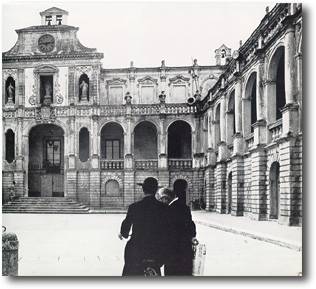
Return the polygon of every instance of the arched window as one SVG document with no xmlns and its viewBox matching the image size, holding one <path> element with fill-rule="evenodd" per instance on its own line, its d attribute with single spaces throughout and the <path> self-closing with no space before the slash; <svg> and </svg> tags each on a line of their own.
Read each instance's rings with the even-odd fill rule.
<svg viewBox="0 0 316 289">
<path fill-rule="evenodd" d="M 112 122 L 110 122 L 103 126 L 103 127 L 101 131 L 101 158 L 109 160 L 118 160 L 123 158 L 124 154 L 124 133 L 123 128 L 119 124 Z"/>
<path fill-rule="evenodd" d="M 110 196 L 116 196 L 120 194 L 120 192 L 119 183 L 115 180 L 110 180 L 106 182 L 105 187 L 105 195 Z"/>
<path fill-rule="evenodd" d="M 134 130 L 134 151 L 135 159 L 157 159 L 158 157 L 157 138 L 157 130 L 155 126 L 155 125 L 150 122 L 146 121 L 143 121 L 136 126 Z"/>
<path fill-rule="evenodd" d="M 215 147 L 216 149 L 219 144 L 221 139 L 220 133 L 221 129 L 220 125 L 221 127 L 220 118 L 220 104 L 218 104 L 216 108 L 215 115 L 215 124 L 214 122 L 215 126 Z"/>
<path fill-rule="evenodd" d="M 79 101 L 89 101 L 89 78 L 85 73 L 81 75 L 79 79 Z"/>
<path fill-rule="evenodd" d="M 88 129 L 84 127 L 84 128 L 81 129 L 79 133 L 79 155 L 80 161 L 85 162 L 88 160 L 89 156 L 89 133 Z"/>
<path fill-rule="evenodd" d="M 256 91 L 257 81 L 257 77 L 256 72 L 253 72 L 249 78 L 247 83 L 246 85 L 245 98 L 249 101 L 245 103 L 245 110 L 243 114 L 245 119 L 244 124 L 245 124 L 244 131 L 246 137 L 249 133 L 253 132 L 253 124 L 256 123 L 257 119 L 257 101 L 256 97 L 257 97 Z"/>
<path fill-rule="evenodd" d="M 15 158 L 15 136 L 14 132 L 10 129 L 6 132 L 5 137 L 5 147 L 6 151 L 5 152 L 5 158 L 8 163 L 12 163 Z"/>
<path fill-rule="evenodd" d="M 15 103 L 15 80 L 10 76 L 9 76 L 6 81 L 5 84 L 5 103 L 11 103 L 11 104 Z"/>
<path fill-rule="evenodd" d="M 230 144 L 231 144 L 233 140 L 233 136 L 236 132 L 235 121 L 235 92 L 234 90 L 230 93 L 229 97 L 227 109 L 227 116 L 226 114 L 227 120 L 227 143 Z"/>
<path fill-rule="evenodd" d="M 271 123 L 278 119 L 282 118 L 282 114 L 281 109 L 285 106 L 286 102 L 285 95 L 284 65 L 284 47 L 282 46 L 277 49 L 272 58 L 269 66 L 268 75 L 269 79 L 268 88 L 268 104 L 269 106 L 268 119 Z"/>
<path fill-rule="evenodd" d="M 187 122 L 179 120 L 174 122 L 169 126 L 168 131 L 168 158 L 181 159 L 191 159 L 192 157 L 192 137 L 191 128 L 189 124 Z"/>
</svg>

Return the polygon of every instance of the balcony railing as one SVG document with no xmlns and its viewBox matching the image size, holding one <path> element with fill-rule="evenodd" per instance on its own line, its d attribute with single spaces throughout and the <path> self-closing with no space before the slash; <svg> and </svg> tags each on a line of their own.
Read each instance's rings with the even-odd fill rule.
<svg viewBox="0 0 316 289">
<path fill-rule="evenodd" d="M 135 168 L 138 169 L 157 169 L 158 167 L 158 160 L 156 159 L 145 159 L 141 160 L 135 160 Z"/>
<path fill-rule="evenodd" d="M 275 141 L 281 137 L 282 133 L 282 119 L 280 119 L 275 122 L 269 125 L 268 127 L 271 134 L 271 137 L 272 141 Z"/>
<path fill-rule="evenodd" d="M 250 135 L 245 138 L 246 142 L 246 145 L 248 150 L 254 146 L 254 135 L 252 132 Z"/>
<path fill-rule="evenodd" d="M 124 169 L 124 160 L 109 160 L 101 159 L 100 162 L 100 166 L 101 170 L 120 170 Z"/>
<path fill-rule="evenodd" d="M 188 169 L 192 168 L 192 159 L 168 159 L 168 165 L 169 169 Z"/>
</svg>

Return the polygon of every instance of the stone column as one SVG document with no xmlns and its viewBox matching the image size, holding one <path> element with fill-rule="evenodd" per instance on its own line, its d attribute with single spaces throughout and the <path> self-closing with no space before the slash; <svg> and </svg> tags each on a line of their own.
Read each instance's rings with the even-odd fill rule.
<svg viewBox="0 0 316 289">
<path fill-rule="evenodd" d="M 226 211 L 226 162 L 222 161 L 218 162 L 215 169 L 215 183 L 216 181 L 215 190 L 215 196 L 216 212 L 221 213 L 225 213 Z"/>
<path fill-rule="evenodd" d="M 226 116 L 225 118 L 226 112 L 226 105 L 225 96 L 222 96 L 220 107 L 220 142 L 218 150 L 219 160 L 225 160 L 227 157 L 227 153 L 226 134 L 226 124 L 225 126 L 226 120 Z"/>
<path fill-rule="evenodd" d="M 16 94 L 15 101 L 18 106 L 25 105 L 25 78 L 24 69 L 18 69 L 18 73 L 17 71 L 18 77 L 18 93 Z"/>
<path fill-rule="evenodd" d="M 68 98 L 69 104 L 71 104 L 75 103 L 75 67 L 73 66 L 71 67 L 69 67 L 68 76 Z"/>
<path fill-rule="evenodd" d="M 302 225 L 302 195 L 303 191 L 302 182 L 302 170 L 303 166 L 302 149 L 302 134 L 296 137 L 282 138 L 280 144 L 280 193 L 279 216 L 279 223 L 286 225 Z"/>
<path fill-rule="evenodd" d="M 132 169 L 133 167 L 133 163 L 132 144 L 132 140 L 131 121 L 131 107 L 130 103 L 127 103 L 126 106 L 126 131 L 124 134 L 124 168 L 127 169 Z"/>
<path fill-rule="evenodd" d="M 243 215 L 244 207 L 244 164 L 243 157 L 239 155 L 235 155 L 232 159 L 232 194 L 231 215 L 237 216 L 241 216 Z"/>
<path fill-rule="evenodd" d="M 295 53 L 295 49 L 294 34 L 295 32 L 294 27 L 292 23 L 289 23 L 289 24 L 286 30 L 284 40 L 285 51 L 284 55 L 285 67 L 284 74 L 286 103 L 288 104 L 290 103 L 294 103 L 295 99 L 294 97 L 295 91 L 295 57 L 294 59 Z"/>
<path fill-rule="evenodd" d="M 99 119 L 97 115 L 93 115 L 92 117 L 91 126 L 91 141 L 92 145 L 91 152 L 91 167 L 94 169 L 99 169 L 99 153 L 98 146 L 99 142 L 98 127 L 98 119 Z"/>
<path fill-rule="evenodd" d="M 242 133 L 242 94 L 241 81 L 242 80 L 238 79 L 235 85 L 235 119 L 236 133 Z"/>
<path fill-rule="evenodd" d="M 205 175 L 206 185 L 205 189 L 206 195 L 206 201 L 205 199 L 206 205 L 206 210 L 209 211 L 215 211 L 216 206 L 215 201 L 215 185 L 214 170 L 214 166 L 213 166 L 210 165 L 205 168 Z"/>
<path fill-rule="evenodd" d="M 15 140 L 16 138 L 16 146 L 15 144 L 16 150 L 15 154 L 16 164 L 16 168 L 14 172 L 14 180 L 16 184 L 16 192 L 18 196 L 23 196 L 25 193 L 25 178 L 24 169 L 23 163 L 24 159 L 22 151 L 23 149 L 23 120 L 21 116 L 22 115 L 19 115 L 18 119 L 17 120 L 17 128 L 16 135 Z M 21 109 L 19 109 L 19 114 L 23 113 Z"/>
<path fill-rule="evenodd" d="M 254 125 L 254 144 L 255 146 L 263 144 L 267 143 L 266 142 L 267 129 L 266 122 L 264 114 L 265 106 L 265 100 L 266 98 L 264 94 L 263 84 L 264 64 L 264 60 L 262 55 L 260 55 L 260 58 L 257 70 L 256 92 L 257 102 L 256 101 L 257 117 L 257 121 Z"/>
<path fill-rule="evenodd" d="M 70 107 L 70 115 L 69 124 L 68 147 L 68 167 L 66 171 L 67 185 L 66 195 L 67 197 L 72 199 L 77 200 L 77 180 L 76 161 L 76 157 L 75 153 L 76 143 L 75 145 L 76 139 L 76 133 L 75 118 L 74 113 L 75 115 L 74 107 Z"/>
<path fill-rule="evenodd" d="M 267 205 L 266 182 L 266 162 L 267 158 L 266 153 L 264 149 L 259 147 L 259 148 L 254 149 L 251 153 L 251 197 L 252 201 L 250 218 L 257 220 L 266 220 L 267 216 Z"/>
</svg>

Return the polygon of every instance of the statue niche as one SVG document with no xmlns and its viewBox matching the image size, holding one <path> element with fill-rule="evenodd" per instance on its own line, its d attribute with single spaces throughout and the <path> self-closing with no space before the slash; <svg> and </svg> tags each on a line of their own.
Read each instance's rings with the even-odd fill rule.
<svg viewBox="0 0 316 289">
<path fill-rule="evenodd" d="M 89 101 L 89 79 L 87 75 L 86 74 L 82 74 L 79 79 L 79 101 Z"/>
<path fill-rule="evenodd" d="M 40 76 L 40 100 L 41 104 L 48 105 L 50 105 L 53 101 L 53 76 L 51 75 L 46 75 L 44 76 Z"/>
<path fill-rule="evenodd" d="M 5 103 L 8 104 L 14 104 L 15 102 L 15 80 L 10 76 L 9 76 L 6 81 L 5 86 Z"/>
</svg>

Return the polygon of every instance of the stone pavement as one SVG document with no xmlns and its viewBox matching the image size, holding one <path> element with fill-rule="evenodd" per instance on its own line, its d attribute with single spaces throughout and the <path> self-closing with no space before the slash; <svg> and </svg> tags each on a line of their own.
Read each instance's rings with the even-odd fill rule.
<svg viewBox="0 0 316 289">
<path fill-rule="evenodd" d="M 198 224 L 206 226 L 228 232 L 241 235 L 262 241 L 270 243 L 298 251 L 302 251 L 302 227 L 297 227 L 281 225 L 274 221 L 258 221 L 252 220 L 247 217 L 237 217 L 226 214 L 221 214 L 203 211 L 192 211 L 193 220 Z"/>
</svg>

